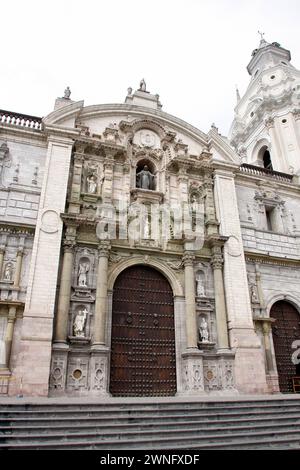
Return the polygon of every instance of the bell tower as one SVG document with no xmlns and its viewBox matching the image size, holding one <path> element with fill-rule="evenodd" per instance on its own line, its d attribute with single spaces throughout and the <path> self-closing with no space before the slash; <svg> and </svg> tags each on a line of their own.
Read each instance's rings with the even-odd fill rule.
<svg viewBox="0 0 300 470">
<path fill-rule="evenodd" d="M 291 63 L 291 56 L 290 51 L 284 48 L 277 42 L 268 43 L 261 32 L 261 39 L 258 48 L 253 50 L 251 59 L 247 67 L 251 79 L 245 94 L 240 98 L 238 91 L 234 118 L 229 135 L 230 143 L 237 151 L 241 158 L 241 162 L 280 172 L 292 174 L 300 174 L 300 72 Z"/>
</svg>

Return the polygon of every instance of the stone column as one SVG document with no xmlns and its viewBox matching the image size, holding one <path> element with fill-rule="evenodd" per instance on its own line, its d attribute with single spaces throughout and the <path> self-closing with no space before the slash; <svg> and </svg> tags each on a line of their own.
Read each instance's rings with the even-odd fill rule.
<svg viewBox="0 0 300 470">
<path fill-rule="evenodd" d="M 259 265 L 260 264 L 256 263 L 255 266 L 256 275 L 255 273 L 257 289 L 258 293 L 258 297 L 260 302 L 261 307 L 264 308 L 265 306 L 264 298 L 261 281 L 261 275 Z"/>
<path fill-rule="evenodd" d="M 108 265 L 108 261 L 110 246 L 110 242 L 104 241 L 99 244 L 98 252 L 99 254 L 99 259 L 98 263 L 96 295 L 95 312 L 95 318 L 93 340 L 93 347 L 101 346 L 105 346 L 106 321 L 107 313 L 107 287 Z"/>
<path fill-rule="evenodd" d="M 193 254 L 186 252 L 183 257 L 185 280 L 185 293 L 186 315 L 186 322 L 187 344 L 187 348 L 197 348 L 198 344 L 198 330 L 196 314 L 195 289 L 194 268 L 193 264 L 195 258 Z"/>
<path fill-rule="evenodd" d="M 265 354 L 266 360 L 266 371 L 267 373 L 272 372 L 274 373 L 274 367 L 272 355 L 271 351 L 270 334 L 271 328 L 271 324 L 269 320 L 265 320 L 267 321 L 263 321 L 262 326 Z"/>
<path fill-rule="evenodd" d="M 64 240 L 64 251 L 61 277 L 57 311 L 56 318 L 56 323 L 54 339 L 54 343 L 66 343 L 67 339 L 67 335 L 68 323 L 71 289 L 72 274 L 74 251 L 74 243 Z"/>
<path fill-rule="evenodd" d="M 228 349 L 229 347 L 227 320 L 226 304 L 224 288 L 223 275 L 222 266 L 223 268 L 223 260 L 222 255 L 221 246 L 215 245 L 212 248 L 213 255 L 211 262 L 213 268 L 214 280 L 215 305 L 216 315 L 217 330 L 218 340 L 218 345 L 219 349 Z"/>
<path fill-rule="evenodd" d="M 2 274 L 3 264 L 5 251 L 5 247 L 1 246 L 0 249 L 0 278 L 2 278 Z"/>
<path fill-rule="evenodd" d="M 10 360 L 12 343 L 13 339 L 14 326 L 16 317 L 16 313 L 17 307 L 12 305 L 9 306 L 8 320 L 6 330 L 5 339 L 6 359 L 6 367 L 9 368 L 9 364 Z"/>
<path fill-rule="evenodd" d="M 17 252 L 16 263 L 16 267 L 14 279 L 14 287 L 19 287 L 21 274 L 22 265 L 23 253 L 23 248 L 19 248 Z"/>
</svg>

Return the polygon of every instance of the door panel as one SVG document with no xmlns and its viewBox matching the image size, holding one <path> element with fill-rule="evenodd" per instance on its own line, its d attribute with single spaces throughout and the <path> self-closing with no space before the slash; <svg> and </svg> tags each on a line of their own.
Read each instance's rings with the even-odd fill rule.
<svg viewBox="0 0 300 470">
<path fill-rule="evenodd" d="M 284 301 L 279 301 L 273 305 L 270 314 L 270 316 L 276 320 L 272 325 L 272 330 L 273 340 L 276 358 L 277 369 L 279 376 L 279 381 L 280 391 L 284 393 L 293 393 L 292 377 L 296 375 L 296 365 L 293 364 L 292 359 L 292 355 L 294 351 L 292 347 L 293 340 L 300 339 L 300 315 L 292 305 Z"/>
<path fill-rule="evenodd" d="M 127 269 L 120 274 L 115 283 L 113 295 L 112 331 L 110 386 L 110 392 L 115 396 L 170 396 L 176 393 L 175 331 L 174 326 L 174 310 L 172 289 L 164 276 L 152 268 L 138 265 Z"/>
</svg>

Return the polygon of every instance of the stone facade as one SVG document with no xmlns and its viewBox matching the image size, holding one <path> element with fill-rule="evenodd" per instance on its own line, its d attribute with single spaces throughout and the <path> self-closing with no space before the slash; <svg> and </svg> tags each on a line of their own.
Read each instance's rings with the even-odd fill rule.
<svg viewBox="0 0 300 470">
<path fill-rule="evenodd" d="M 207 135 L 183 121 L 162 111 L 158 96 L 148 92 L 145 85 L 133 93 L 129 90 L 124 104 L 85 106 L 83 101 L 73 102 L 69 95 L 56 100 L 54 111 L 42 119 L 0 111 L 0 394 L 12 396 L 102 396 L 110 394 L 111 345 L 114 285 L 120 273 L 134 265 L 143 265 L 162 273 L 172 287 L 174 303 L 176 389 L 178 395 L 188 395 L 277 392 L 278 374 L 271 330 L 271 309 L 275 302 L 283 299 L 300 309 L 299 266 L 300 194 L 298 172 L 300 132 L 298 120 L 300 73 L 291 66 L 289 52 L 275 43 L 270 44 L 262 40 L 248 67 L 252 80 L 244 97 L 238 102 L 229 140 L 219 134 L 214 125 Z M 189 229 L 178 224 L 176 212 L 179 206 L 188 209 Z M 164 211 L 171 206 L 173 212 L 167 219 Z"/>
</svg>

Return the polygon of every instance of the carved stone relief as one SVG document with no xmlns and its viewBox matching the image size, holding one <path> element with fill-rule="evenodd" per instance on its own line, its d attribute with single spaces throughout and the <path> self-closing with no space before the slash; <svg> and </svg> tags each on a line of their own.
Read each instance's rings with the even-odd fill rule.
<svg viewBox="0 0 300 470">
<path fill-rule="evenodd" d="M 74 391 L 84 391 L 88 390 L 88 370 L 89 358 L 84 356 L 78 357 L 69 356 L 67 376 L 67 389 Z"/>
<path fill-rule="evenodd" d="M 65 389 L 66 371 L 66 355 L 61 355 L 57 353 L 53 352 L 52 358 L 52 362 L 50 376 L 50 390 L 57 391 L 57 392 L 66 390 Z"/>
</svg>

